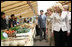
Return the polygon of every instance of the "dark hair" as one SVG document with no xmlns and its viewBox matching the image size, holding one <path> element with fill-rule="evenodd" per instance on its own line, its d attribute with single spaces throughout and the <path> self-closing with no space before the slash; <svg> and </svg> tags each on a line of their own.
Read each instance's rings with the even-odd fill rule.
<svg viewBox="0 0 72 47">
<path fill-rule="evenodd" d="M 48 14 L 46 11 L 45 15 Z"/>
<path fill-rule="evenodd" d="M 32 21 L 32 18 L 30 18 L 30 21 Z"/>
<path fill-rule="evenodd" d="M 40 10 L 40 12 L 45 12 L 42 10 Z"/>
<path fill-rule="evenodd" d="M 17 19 L 17 17 L 14 18 Z"/>
<path fill-rule="evenodd" d="M 15 16 L 16 15 L 12 14 L 11 17 Z"/>
<path fill-rule="evenodd" d="M 20 18 L 22 17 L 21 15 Z"/>
<path fill-rule="evenodd" d="M 1 12 L 1 16 L 2 16 L 6 13 L 3 12 Z"/>
</svg>

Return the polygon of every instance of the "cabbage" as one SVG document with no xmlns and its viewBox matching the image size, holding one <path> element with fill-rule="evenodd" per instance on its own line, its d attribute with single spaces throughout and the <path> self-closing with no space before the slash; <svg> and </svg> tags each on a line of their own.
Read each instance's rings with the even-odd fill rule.
<svg viewBox="0 0 72 47">
<path fill-rule="evenodd" d="M 24 46 L 25 45 L 25 41 L 23 40 L 19 40 L 18 42 L 18 46 Z"/>
</svg>

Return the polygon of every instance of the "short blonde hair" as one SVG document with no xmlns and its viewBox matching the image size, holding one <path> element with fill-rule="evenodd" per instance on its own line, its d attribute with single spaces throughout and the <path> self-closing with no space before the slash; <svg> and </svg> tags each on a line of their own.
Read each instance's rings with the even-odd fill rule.
<svg viewBox="0 0 72 47">
<path fill-rule="evenodd" d="M 64 5 L 63 8 L 65 8 L 65 9 L 69 10 L 69 5 Z"/>
<path fill-rule="evenodd" d="M 63 8 L 62 4 L 60 3 L 56 3 L 53 7 L 54 10 L 56 6 L 57 7 L 61 10 L 57 13 L 59 13 L 62 12 Z M 55 13 L 55 10 L 54 11 Z"/>
<path fill-rule="evenodd" d="M 57 3 L 53 6 L 55 7 L 59 7 L 62 11 L 63 9 L 63 7 L 61 3 Z"/>
<path fill-rule="evenodd" d="M 53 12 L 53 9 L 52 8 L 48 8 L 47 11 L 49 10 L 49 11 Z"/>
</svg>

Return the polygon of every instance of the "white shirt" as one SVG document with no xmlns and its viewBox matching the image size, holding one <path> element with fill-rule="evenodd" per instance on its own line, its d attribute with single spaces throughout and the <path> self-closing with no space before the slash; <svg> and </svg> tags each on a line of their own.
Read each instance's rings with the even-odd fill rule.
<svg viewBox="0 0 72 47">
<path fill-rule="evenodd" d="M 66 31 L 70 32 L 69 27 L 69 22 L 68 17 L 68 13 L 63 11 L 60 17 L 58 13 L 53 13 L 53 19 L 52 23 L 53 21 L 52 26 L 52 33 L 53 31 L 54 30 L 59 32 L 61 28 L 63 30 L 61 31 Z"/>
<path fill-rule="evenodd" d="M 45 15 L 41 15 L 42 19 L 44 19 L 42 18 L 46 16 Z"/>
<path fill-rule="evenodd" d="M 70 11 L 68 15 L 69 24 L 70 30 L 71 28 L 71 24 L 70 26 L 71 22 L 71 13 Z"/>
<path fill-rule="evenodd" d="M 51 21 L 53 16 L 53 14 L 50 16 L 45 17 L 47 18 L 47 21 Z"/>
<path fill-rule="evenodd" d="M 70 21 L 71 24 L 71 12 L 69 12 L 68 16 L 68 20 Z"/>
</svg>

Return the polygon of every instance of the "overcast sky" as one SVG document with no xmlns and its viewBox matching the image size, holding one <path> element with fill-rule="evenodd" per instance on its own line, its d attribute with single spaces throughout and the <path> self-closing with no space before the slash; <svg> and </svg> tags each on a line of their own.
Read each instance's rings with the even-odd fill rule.
<svg viewBox="0 0 72 47">
<path fill-rule="evenodd" d="M 37 1 L 38 3 L 38 13 L 39 15 L 40 10 L 44 10 L 44 14 L 46 12 L 47 8 L 48 8 L 54 5 L 57 1 Z"/>
</svg>

